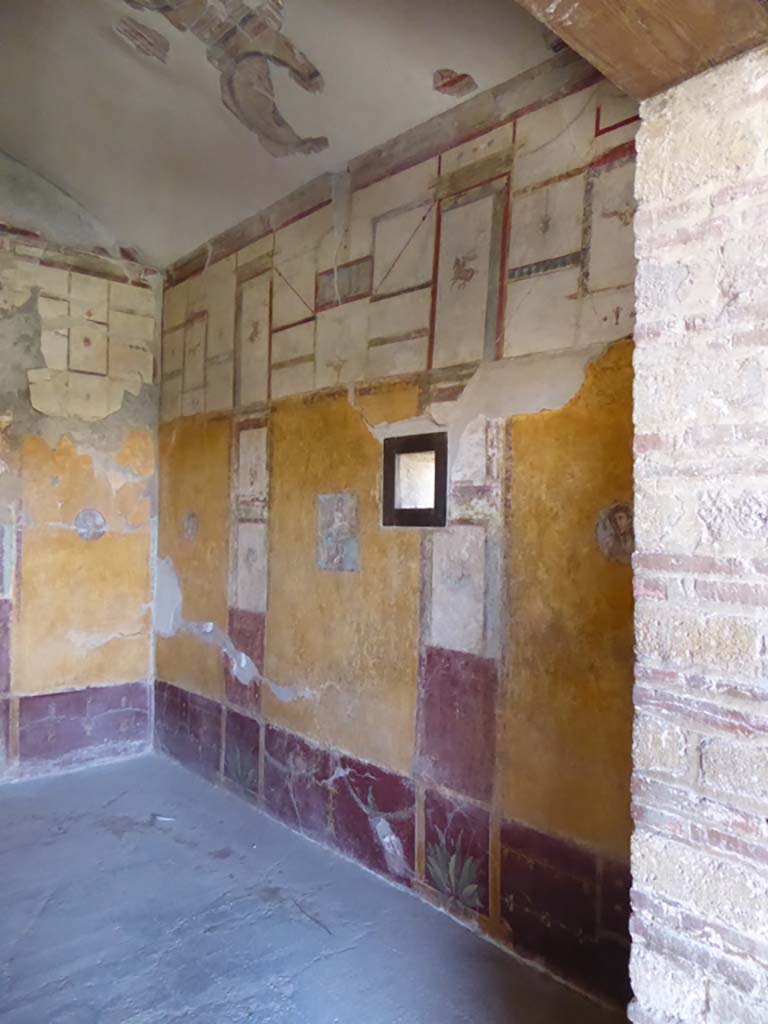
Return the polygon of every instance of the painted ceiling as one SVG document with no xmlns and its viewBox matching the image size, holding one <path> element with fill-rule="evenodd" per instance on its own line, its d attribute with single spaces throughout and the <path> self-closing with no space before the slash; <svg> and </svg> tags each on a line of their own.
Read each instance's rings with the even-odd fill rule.
<svg viewBox="0 0 768 1024">
<path fill-rule="evenodd" d="M 98 237 L 136 250 L 145 260 L 162 267 L 218 233 L 324 172 L 342 169 L 352 157 L 461 102 L 475 82 L 480 91 L 509 79 L 553 55 L 543 28 L 510 0 L 76 0 L 4 0 L 0 5 L 0 150 L 14 170 L 12 190 L 0 188 L 0 222 L 56 233 L 56 224 L 38 223 L 57 188 L 68 195 L 70 222 L 93 224 Z"/>
</svg>

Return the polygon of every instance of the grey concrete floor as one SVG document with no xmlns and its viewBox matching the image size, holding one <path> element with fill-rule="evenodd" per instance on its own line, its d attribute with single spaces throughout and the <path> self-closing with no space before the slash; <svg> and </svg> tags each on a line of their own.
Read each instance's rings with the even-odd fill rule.
<svg viewBox="0 0 768 1024">
<path fill-rule="evenodd" d="M 611 1014 L 512 958 L 421 901 L 275 823 L 236 796 L 193 775 L 169 760 L 150 754 L 134 760 L 0 788 L 0 886 L 2 913 L 0 932 L 0 1020 L 5 1024 L 335 1024 L 614 1024 L 624 1016 Z"/>
</svg>

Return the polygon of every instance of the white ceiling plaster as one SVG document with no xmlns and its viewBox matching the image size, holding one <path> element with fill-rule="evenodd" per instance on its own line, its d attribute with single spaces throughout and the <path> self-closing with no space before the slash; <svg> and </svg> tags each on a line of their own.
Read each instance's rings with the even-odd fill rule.
<svg viewBox="0 0 768 1024">
<path fill-rule="evenodd" d="M 317 65 L 325 80 L 325 92 L 316 96 L 303 91 L 283 71 L 272 71 L 279 110 L 300 135 L 328 135 L 330 148 L 312 156 L 272 157 L 221 102 L 218 72 L 208 63 L 204 46 L 189 32 L 179 33 L 161 15 L 134 11 L 122 0 L 2 0 L 0 10 L 0 149 L 63 189 L 120 241 L 161 267 L 325 171 L 341 169 L 352 157 L 457 104 L 457 100 L 433 91 L 434 69 L 447 66 L 472 75 L 482 91 L 550 58 L 541 27 L 510 0 L 287 0 L 283 31 Z M 171 44 L 166 65 L 132 49 L 114 32 L 113 23 L 127 14 L 164 34 Z M 0 204 L 0 221 L 10 219 Z"/>
</svg>

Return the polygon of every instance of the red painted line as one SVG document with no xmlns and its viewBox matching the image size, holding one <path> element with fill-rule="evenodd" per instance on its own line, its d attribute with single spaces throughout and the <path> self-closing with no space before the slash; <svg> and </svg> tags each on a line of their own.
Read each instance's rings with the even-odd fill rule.
<svg viewBox="0 0 768 1024">
<path fill-rule="evenodd" d="M 503 119 L 458 137 L 430 152 L 421 154 L 410 161 L 406 160 L 378 176 L 373 177 L 357 187 L 352 191 L 359 191 L 417 165 L 440 156 L 449 150 L 465 144 L 511 123 L 516 123 L 519 118 L 555 103 L 594 85 L 604 79 L 603 75 L 595 70 L 590 76 L 564 89 L 550 99 L 534 101 L 526 106 L 519 108 Z"/>
<path fill-rule="evenodd" d="M 502 222 L 502 233 L 499 274 L 500 275 L 497 314 L 496 343 L 496 359 L 502 358 L 504 353 L 506 293 L 507 281 L 507 266 L 509 246 L 511 211 L 511 172 L 507 177 L 504 212 Z"/>
<path fill-rule="evenodd" d="M 333 200 L 329 199 L 317 204 L 313 207 L 305 211 L 300 212 L 274 228 L 273 233 L 292 225 L 331 204 Z"/>
<path fill-rule="evenodd" d="M 471 80 L 471 76 L 465 73 L 460 73 L 441 81 L 440 84 L 435 86 L 436 92 L 451 94 L 451 90 L 460 85 Z"/>
<path fill-rule="evenodd" d="M 373 290 L 377 292 L 386 281 L 422 226 L 434 209 L 436 204 L 433 202 L 426 211 L 403 245 L 389 268 L 384 275 L 379 283 Z"/>
<path fill-rule="evenodd" d="M 270 330 L 270 336 L 314 321 L 315 319 L 314 313 L 311 315 L 300 320 L 279 326 Z M 271 322 L 271 312 L 270 314 L 270 324 Z"/>
<path fill-rule="evenodd" d="M 366 292 L 357 293 L 344 297 L 338 302 L 333 302 L 322 306 L 318 306 L 316 312 L 321 313 L 331 309 L 339 308 L 342 306 L 371 297 L 371 291 L 364 291 Z"/>
<path fill-rule="evenodd" d="M 381 293 L 375 293 L 371 295 L 371 302 L 375 303 L 389 299 L 416 292 L 425 290 L 431 287 L 431 279 L 417 284 L 391 292 Z"/>
<path fill-rule="evenodd" d="M 266 428 L 268 425 L 268 418 L 257 417 L 239 421 L 236 426 L 238 433 L 250 430 Z"/>
<path fill-rule="evenodd" d="M 501 180 L 507 179 L 510 175 L 510 171 L 503 171 L 498 174 L 486 179 L 468 185 L 456 192 L 450 193 L 442 197 L 442 200 L 453 200 L 465 194 L 474 190 Z"/>
<path fill-rule="evenodd" d="M 621 128 L 640 121 L 640 116 L 637 114 L 616 123 L 603 127 L 601 123 L 601 107 L 598 106 L 596 112 L 596 120 L 595 137 L 599 137 Z"/>
<path fill-rule="evenodd" d="M 434 352 L 437 305 L 438 278 L 442 217 L 442 202 L 438 202 L 436 209 L 435 239 L 434 246 L 432 282 L 429 333 L 427 353 L 427 370 L 432 369 Z"/>
<path fill-rule="evenodd" d="M 273 264 L 273 272 L 278 275 L 281 279 L 289 288 L 309 312 L 314 317 L 314 310 L 313 306 L 310 306 L 304 298 L 280 270 L 277 264 Z"/>
<path fill-rule="evenodd" d="M 266 387 L 266 392 L 267 402 L 271 402 L 271 383 L 272 361 L 273 316 L 273 303 L 274 281 L 273 275 L 270 275 L 269 286 L 268 321 L 268 355 L 266 375 L 267 376 Z"/>
<path fill-rule="evenodd" d="M 38 239 L 42 239 L 41 234 L 33 230 L 20 228 L 0 221 L 0 231 L 11 234 L 27 238 Z"/>
<path fill-rule="evenodd" d="M 627 157 L 635 156 L 636 152 L 635 140 L 632 140 L 611 150 L 595 160 L 589 167 L 595 168 L 606 165 Z"/>
</svg>

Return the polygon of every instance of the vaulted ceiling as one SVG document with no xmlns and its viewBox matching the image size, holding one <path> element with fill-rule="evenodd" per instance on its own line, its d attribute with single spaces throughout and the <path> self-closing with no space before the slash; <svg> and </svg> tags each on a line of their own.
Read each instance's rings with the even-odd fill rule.
<svg viewBox="0 0 768 1024">
<path fill-rule="evenodd" d="M 96 221 L 103 235 L 135 250 L 160 267 L 323 172 L 341 169 L 353 157 L 461 101 L 473 78 L 482 91 L 552 57 L 551 42 L 541 25 L 510 0 L 76 0 L 2 0 L 0 14 L 0 150 L 15 161 L 13 198 L 0 192 L 0 220 L 31 228 L 42 206 L 38 193 L 57 186 L 83 208 L 81 220 Z M 42 177 L 25 185 L 18 163 Z"/>
</svg>

